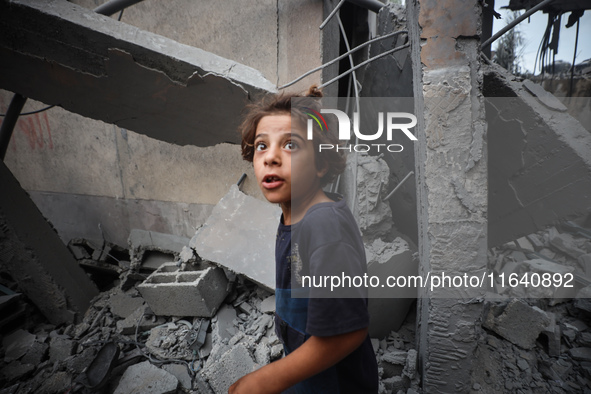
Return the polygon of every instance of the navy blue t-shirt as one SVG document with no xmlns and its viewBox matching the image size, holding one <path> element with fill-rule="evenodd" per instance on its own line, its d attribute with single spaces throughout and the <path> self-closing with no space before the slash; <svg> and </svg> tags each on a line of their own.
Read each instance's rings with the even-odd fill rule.
<svg viewBox="0 0 591 394">
<path fill-rule="evenodd" d="M 333 194 L 329 196 L 340 201 L 319 203 L 311 207 L 301 221 L 291 226 L 284 225 L 282 219 L 278 229 L 276 243 L 276 310 L 275 325 L 277 333 L 283 343 L 286 354 L 292 352 L 311 336 L 331 336 L 354 331 L 370 326 L 367 305 L 367 293 L 365 288 L 346 289 L 347 298 L 326 298 L 331 287 L 314 287 L 309 280 L 302 285 L 302 277 L 309 276 L 318 278 L 333 275 L 362 276 L 367 271 L 364 247 L 355 219 L 340 196 Z M 287 393 L 378 393 L 377 361 L 368 335 L 362 345 L 334 366 L 292 387 Z"/>
</svg>

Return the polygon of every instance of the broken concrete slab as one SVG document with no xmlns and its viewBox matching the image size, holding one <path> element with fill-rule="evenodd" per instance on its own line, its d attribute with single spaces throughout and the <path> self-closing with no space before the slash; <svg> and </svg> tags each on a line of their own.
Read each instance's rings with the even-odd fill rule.
<svg viewBox="0 0 591 394">
<path fill-rule="evenodd" d="M 32 364 L 22 363 L 18 361 L 13 361 L 1 368 L 0 370 L 0 374 L 9 382 L 17 380 L 24 379 L 29 375 L 35 370 L 35 366 Z"/>
<path fill-rule="evenodd" d="M 170 373 L 153 365 L 148 361 L 130 366 L 124 373 L 114 394 L 171 394 L 175 393 L 179 383 L 177 378 Z"/>
<path fill-rule="evenodd" d="M 548 230 L 548 237 L 550 244 L 560 251 L 566 254 L 575 259 L 586 253 L 585 251 L 580 249 L 574 242 L 574 238 L 571 234 L 565 233 L 560 233 L 553 227 Z"/>
<path fill-rule="evenodd" d="M 404 321 L 409 309 L 417 295 L 417 288 L 408 287 L 370 287 L 368 294 L 368 308 L 370 316 L 370 322 L 369 333 L 370 337 L 381 339 L 385 337 L 392 331 L 397 331 Z M 385 283 L 389 276 L 397 277 L 402 276 L 406 277 L 417 275 L 418 263 L 413 259 L 411 250 L 407 242 L 400 238 L 396 238 L 392 243 L 386 243 L 379 239 L 375 240 L 366 250 L 368 265 L 368 277 L 376 276 L 380 278 L 380 283 Z"/>
<path fill-rule="evenodd" d="M 145 316 L 148 308 L 146 304 L 139 307 L 131 314 L 123 320 L 117 321 L 117 332 L 123 335 L 131 335 L 135 333 L 138 322 L 140 322 L 138 330 L 141 332 L 147 331 L 166 322 L 164 318 L 151 315 L 149 316 Z"/>
<path fill-rule="evenodd" d="M 245 276 L 268 289 L 273 290 L 275 286 L 275 271 L 274 250 L 276 230 L 281 212 L 277 206 L 258 200 L 241 192 L 237 185 L 232 185 L 229 191 L 214 208 L 211 215 L 191 240 L 190 245 L 200 257 Z"/>
<path fill-rule="evenodd" d="M 263 313 L 275 313 L 275 296 L 273 295 L 268 297 L 263 300 L 262 301 L 260 305 L 260 311 Z"/>
<path fill-rule="evenodd" d="M 16 360 L 24 356 L 28 352 L 30 348 L 36 340 L 36 336 L 22 329 L 19 329 L 14 332 L 10 334 L 3 338 L 2 345 L 5 350 L 4 361 L 9 362 Z"/>
<path fill-rule="evenodd" d="M 227 393 L 230 386 L 236 381 L 243 376 L 258 369 L 260 365 L 254 362 L 247 348 L 244 344 L 238 344 L 222 355 L 218 362 L 211 368 L 204 369 L 204 374 L 208 379 L 209 383 L 213 389 L 215 393 Z"/>
<path fill-rule="evenodd" d="M 162 366 L 162 369 L 175 376 L 183 388 L 189 390 L 191 389 L 191 382 L 192 380 L 189 374 L 185 365 L 177 364 L 166 364 Z"/>
<path fill-rule="evenodd" d="M 84 314 L 92 299 L 98 294 L 98 290 L 78 264 L 53 228 L 40 212 L 30 197 L 21 187 L 3 161 L 0 165 L 0 182 L 4 192 L 0 194 L 0 251 L 0 264 L 18 285 L 21 290 L 39 309 L 52 324 L 72 323 Z"/>
<path fill-rule="evenodd" d="M 130 315 L 140 307 L 145 304 L 145 300 L 141 297 L 133 297 L 129 295 L 122 293 L 118 293 L 110 296 L 109 299 L 110 309 L 113 314 L 114 315 L 123 319 L 127 318 Z"/>
<path fill-rule="evenodd" d="M 200 49 L 179 43 L 159 35 L 150 33 L 66 1 L 43 0 L 39 1 L 0 2 L 0 12 L 7 21 L 0 28 L 0 56 L 3 60 L 0 87 L 49 104 L 57 104 L 70 111 L 165 141 L 182 145 L 208 146 L 227 141 L 238 143 L 239 137 L 236 131 L 244 105 L 259 95 L 276 90 L 274 84 L 264 78 L 259 71 Z M 64 32 L 59 38 L 43 33 L 49 28 Z M 43 45 L 30 44 L 43 37 Z M 24 75 L 35 75 L 35 79 L 23 78 Z M 36 23 L 22 23 L 33 19 Z"/>
<path fill-rule="evenodd" d="M 543 311 L 536 307 L 532 307 L 520 299 L 513 299 L 505 306 L 491 304 L 485 312 L 485 318 L 482 326 L 495 332 L 512 343 L 525 349 L 531 349 L 535 346 L 536 340 L 541 332 L 550 324 L 550 317 Z"/>
<path fill-rule="evenodd" d="M 221 342 L 224 340 L 228 340 L 237 333 L 233 323 L 237 316 L 235 309 L 228 305 L 223 305 L 219 310 L 213 319 L 212 330 L 212 334 L 215 342 Z"/>
<path fill-rule="evenodd" d="M 132 229 L 128 239 L 132 266 L 135 268 L 143 267 L 155 270 L 165 263 L 174 261 L 188 244 L 190 240 L 187 238 L 175 235 L 137 229 Z"/>
<path fill-rule="evenodd" d="M 212 317 L 228 293 L 228 281 L 222 269 L 217 267 L 208 267 L 203 270 L 189 271 L 183 271 L 173 263 L 166 263 L 153 273 L 141 284 L 136 286 L 154 313 L 160 316 L 189 316 Z"/>
<path fill-rule="evenodd" d="M 575 348 L 570 348 L 569 353 L 573 359 L 580 361 L 582 361 L 591 362 L 591 348 L 589 347 L 579 347 Z"/>
<path fill-rule="evenodd" d="M 577 217 L 586 214 L 589 208 L 588 197 L 591 193 L 591 135 L 579 122 L 567 113 L 544 105 L 507 71 L 496 65 L 484 66 L 484 91 L 488 124 L 487 141 L 489 152 L 489 233 L 488 246 L 495 246 L 539 230 L 548 225 L 557 223 L 561 220 Z"/>
<path fill-rule="evenodd" d="M 574 301 L 574 306 L 579 309 L 584 310 L 591 313 L 591 285 L 585 287 L 578 292 Z"/>
<path fill-rule="evenodd" d="M 49 344 L 49 360 L 52 362 L 58 361 L 62 361 L 73 354 L 74 354 L 77 346 L 77 342 L 66 338 L 60 337 L 52 337 Z"/>
</svg>

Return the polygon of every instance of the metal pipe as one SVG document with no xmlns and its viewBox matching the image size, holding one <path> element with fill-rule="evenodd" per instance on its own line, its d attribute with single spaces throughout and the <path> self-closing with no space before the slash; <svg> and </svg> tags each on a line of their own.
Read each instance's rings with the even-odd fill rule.
<svg viewBox="0 0 591 394">
<path fill-rule="evenodd" d="M 341 0 L 335 7 L 328 16 L 322 23 L 319 27 L 320 30 L 322 30 L 326 25 L 339 10 L 342 6 L 344 4 L 345 0 Z"/>
<path fill-rule="evenodd" d="M 132 5 L 139 3 L 144 0 L 111 0 L 95 8 L 93 11 L 99 14 L 109 16 L 114 14 Z"/>
<path fill-rule="evenodd" d="M 382 7 L 386 5 L 376 0 L 346 0 L 348 1 L 363 8 L 365 8 L 376 13 L 378 13 Z"/>
<path fill-rule="evenodd" d="M 500 30 L 494 35 L 480 45 L 480 50 L 481 50 L 491 44 L 507 32 L 513 28 L 527 18 L 542 8 L 556 0 L 545 0 L 540 3 L 534 7 L 530 9 Z"/>
<path fill-rule="evenodd" d="M 350 54 L 374 42 L 378 41 L 401 34 L 406 34 L 409 32 L 405 30 L 393 32 L 382 36 L 377 37 L 359 45 L 351 50 L 346 52 L 334 59 L 324 64 L 306 72 L 294 80 L 277 88 L 281 90 L 296 83 L 304 78 L 309 75 L 324 68 L 329 66 L 342 59 L 346 57 Z"/>
<path fill-rule="evenodd" d="M 27 98 L 17 93 L 13 97 L 6 113 L 6 115 L 0 127 L 0 160 L 4 160 L 7 149 L 15 126 L 23 107 L 27 100 Z"/>
<path fill-rule="evenodd" d="M 321 89 L 335 82 L 341 78 L 349 74 L 359 68 L 371 62 L 388 55 L 393 53 L 410 47 L 410 44 L 405 44 L 405 45 L 389 50 L 381 54 L 375 56 L 363 62 L 341 74 L 329 81 L 322 84 L 317 88 Z"/>
<path fill-rule="evenodd" d="M 392 197 L 392 196 L 402 185 L 410 176 L 414 174 L 414 171 L 412 171 L 408 173 L 399 183 L 386 197 L 382 199 L 382 201 L 386 201 L 390 198 Z"/>
</svg>

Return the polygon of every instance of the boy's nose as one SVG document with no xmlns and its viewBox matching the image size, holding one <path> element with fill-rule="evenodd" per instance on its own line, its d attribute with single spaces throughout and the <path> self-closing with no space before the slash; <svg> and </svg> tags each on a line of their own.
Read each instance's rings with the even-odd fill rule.
<svg viewBox="0 0 591 394">
<path fill-rule="evenodd" d="M 281 163 L 280 152 L 280 148 L 276 147 L 270 147 L 267 151 L 265 157 L 265 164 L 270 165 L 276 165 Z"/>
</svg>

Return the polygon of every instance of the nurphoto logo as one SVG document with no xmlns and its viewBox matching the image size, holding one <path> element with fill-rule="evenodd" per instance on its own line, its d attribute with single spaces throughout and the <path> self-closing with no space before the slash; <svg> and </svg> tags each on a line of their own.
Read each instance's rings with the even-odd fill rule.
<svg viewBox="0 0 591 394">
<path fill-rule="evenodd" d="M 393 143 L 389 144 L 371 143 L 373 144 L 357 143 L 360 141 L 375 141 L 382 137 L 385 128 L 387 141 L 391 142 L 395 133 L 401 132 L 411 141 L 416 141 L 417 139 L 410 131 L 417 123 L 417 119 L 415 115 L 407 112 L 377 112 L 378 128 L 376 132 L 372 134 L 363 134 L 360 129 L 360 112 L 353 112 L 353 127 L 351 127 L 351 121 L 349 117 L 345 112 L 335 109 L 320 109 L 320 113 L 310 108 L 304 107 L 305 114 L 312 118 L 307 120 L 307 136 L 308 140 L 313 140 L 313 125 L 315 121 L 322 131 L 328 131 L 327 123 L 322 114 L 331 114 L 336 116 L 338 124 L 338 140 L 347 141 L 351 140 L 351 130 L 353 130 L 356 143 L 343 146 L 328 144 L 319 144 L 319 152 L 326 150 L 345 150 L 351 152 L 368 152 L 375 149 L 378 153 L 383 148 L 390 152 L 400 152 L 404 149 L 402 145 Z"/>
</svg>

